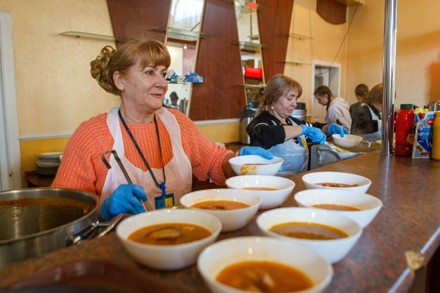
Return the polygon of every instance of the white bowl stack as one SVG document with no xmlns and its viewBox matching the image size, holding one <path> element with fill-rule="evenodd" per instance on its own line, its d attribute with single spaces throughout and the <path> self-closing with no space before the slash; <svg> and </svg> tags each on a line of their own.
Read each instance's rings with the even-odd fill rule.
<svg viewBox="0 0 440 293">
<path fill-rule="evenodd" d="M 36 163 L 36 173 L 40 175 L 46 175 L 50 176 L 55 175 L 61 162 L 61 157 L 63 153 L 61 152 L 49 152 L 45 153 L 42 153 L 38 155 L 38 159 Z"/>
</svg>

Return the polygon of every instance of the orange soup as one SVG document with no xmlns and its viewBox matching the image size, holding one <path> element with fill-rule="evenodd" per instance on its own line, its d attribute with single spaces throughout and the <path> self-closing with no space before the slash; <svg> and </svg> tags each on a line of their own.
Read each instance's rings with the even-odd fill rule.
<svg viewBox="0 0 440 293">
<path fill-rule="evenodd" d="M 290 292 L 308 289 L 313 286 L 313 281 L 303 272 L 295 268 L 279 263 L 268 261 L 244 261 L 226 267 L 217 275 L 216 280 L 221 283 L 242 290 L 257 292 Z"/>
<path fill-rule="evenodd" d="M 277 188 L 267 187 L 261 187 L 257 186 L 255 187 L 246 187 L 241 189 L 252 190 L 268 191 L 273 190 L 278 190 Z"/>
<path fill-rule="evenodd" d="M 191 207 L 196 208 L 214 210 L 229 210 L 245 208 L 250 207 L 250 205 L 241 202 L 225 200 L 213 200 L 211 201 L 205 201 L 197 203 L 191 206 Z"/>
<path fill-rule="evenodd" d="M 342 205 L 328 204 L 318 204 L 316 205 L 312 205 L 312 207 L 313 207 L 330 210 L 347 211 L 359 211 L 360 209 L 354 207 Z"/>
<path fill-rule="evenodd" d="M 360 185 L 358 184 L 353 184 L 337 183 L 328 182 L 324 182 L 322 183 L 316 183 L 316 185 L 319 185 L 327 187 L 355 187 Z"/>
<path fill-rule="evenodd" d="M 128 239 L 134 241 L 141 243 L 147 244 L 162 245 L 174 245 L 186 243 L 195 241 L 200 240 L 207 237 L 211 235 L 211 232 L 207 230 L 207 229 L 197 225 L 182 223 L 166 223 L 164 224 L 158 224 L 145 227 L 139 229 L 129 235 Z"/>
<path fill-rule="evenodd" d="M 269 231 L 277 233 L 281 235 L 296 238 L 316 240 L 323 240 L 338 239 L 348 237 L 349 235 L 343 231 L 339 229 L 325 225 L 315 223 L 301 222 L 289 222 L 276 225 L 270 228 Z"/>
</svg>

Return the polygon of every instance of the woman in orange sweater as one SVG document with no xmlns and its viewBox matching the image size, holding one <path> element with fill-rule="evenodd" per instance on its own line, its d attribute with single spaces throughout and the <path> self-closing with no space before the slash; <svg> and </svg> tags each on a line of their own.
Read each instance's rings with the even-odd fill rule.
<svg viewBox="0 0 440 293">
<path fill-rule="evenodd" d="M 106 92 L 120 96 L 121 102 L 120 107 L 112 108 L 109 113 L 101 114 L 82 123 L 73 135 L 66 147 L 63 158 L 52 187 L 69 188 L 88 191 L 100 196 L 100 214 L 103 219 L 107 220 L 121 213 L 135 214 L 144 211 L 178 204 L 181 196 L 191 191 L 192 175 L 203 181 L 209 178 L 219 185 L 224 185 L 226 178 L 235 175 L 228 162 L 235 154 L 206 139 L 198 130 L 192 121 L 179 111 L 164 108 L 162 105 L 168 86 L 165 78 L 171 61 L 167 47 L 155 40 L 133 41 L 124 44 L 116 50 L 109 46 L 105 46 L 95 60 L 91 62 L 91 75 Z M 245 147 L 240 150 L 240 154 L 257 154 L 267 158 L 273 157 L 261 148 Z M 116 151 L 133 184 L 127 184 L 127 180 L 110 150 Z M 102 159 L 103 154 L 110 163 L 111 168 L 107 168 Z"/>
</svg>

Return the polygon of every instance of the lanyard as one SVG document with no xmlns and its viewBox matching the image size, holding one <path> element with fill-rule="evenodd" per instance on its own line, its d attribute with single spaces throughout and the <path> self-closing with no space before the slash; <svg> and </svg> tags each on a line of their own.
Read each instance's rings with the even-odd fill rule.
<svg viewBox="0 0 440 293">
<path fill-rule="evenodd" d="M 162 191 L 162 195 L 166 195 L 165 186 L 166 178 L 165 174 L 165 170 L 163 162 L 162 150 L 161 145 L 158 124 L 156 119 L 156 115 L 154 115 L 154 120 L 159 150 L 160 154 L 160 158 L 162 163 L 163 181 L 164 182 L 159 183 L 154 174 L 149 164 L 141 150 L 131 131 L 130 130 L 127 125 L 121 114 L 120 110 L 118 110 L 118 114 L 121 121 L 125 129 L 129 135 L 134 145 L 144 164 L 148 170 L 151 176 L 157 187 L 161 189 Z"/>
</svg>

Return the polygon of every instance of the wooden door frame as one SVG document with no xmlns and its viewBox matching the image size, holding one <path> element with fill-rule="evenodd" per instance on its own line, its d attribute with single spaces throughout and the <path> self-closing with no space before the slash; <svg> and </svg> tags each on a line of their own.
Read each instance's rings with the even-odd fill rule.
<svg viewBox="0 0 440 293">
<path fill-rule="evenodd" d="M 19 145 L 18 126 L 15 85 L 14 60 L 13 51 L 12 26 L 12 18 L 10 12 L 0 11 L 0 90 L 0 181 L 0 190 L 16 189 L 21 188 L 21 163 Z"/>
</svg>

